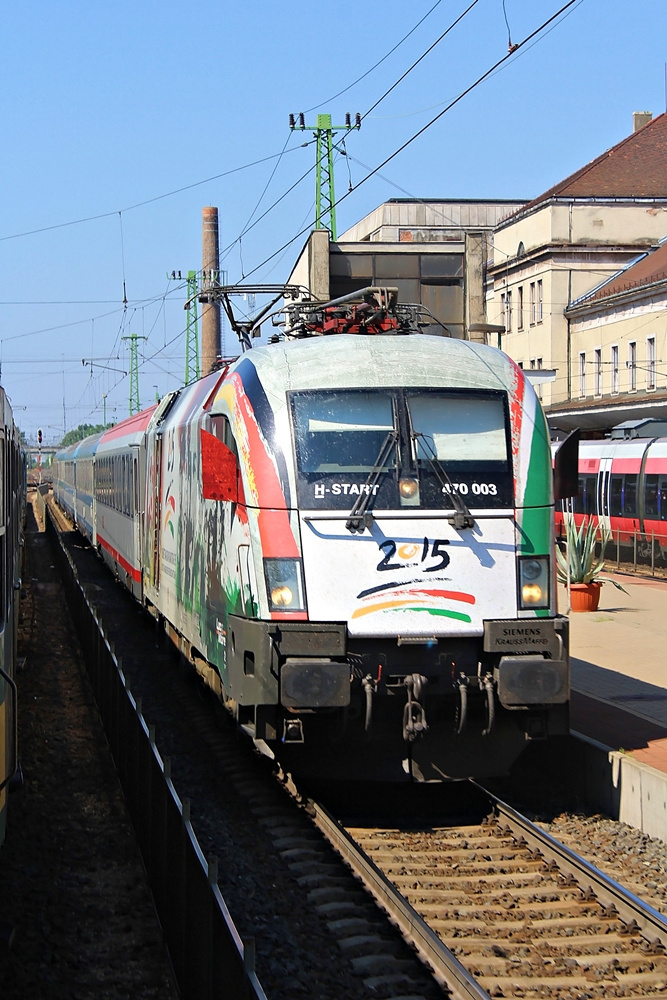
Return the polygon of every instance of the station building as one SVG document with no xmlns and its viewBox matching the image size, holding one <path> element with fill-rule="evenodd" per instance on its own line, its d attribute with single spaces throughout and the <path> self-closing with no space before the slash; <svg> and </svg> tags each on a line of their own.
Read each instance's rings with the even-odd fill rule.
<svg viewBox="0 0 667 1000">
<path fill-rule="evenodd" d="M 667 231 L 667 113 L 653 119 L 649 113 L 635 113 L 632 134 L 500 222 L 494 233 L 493 256 L 487 268 L 487 310 L 490 322 L 505 326 L 501 347 L 525 369 L 553 369 L 554 381 L 540 388 L 551 424 L 567 431 L 578 425 L 589 432 L 603 433 L 622 420 L 662 415 L 667 404 L 666 250 L 661 242 Z"/>
</svg>

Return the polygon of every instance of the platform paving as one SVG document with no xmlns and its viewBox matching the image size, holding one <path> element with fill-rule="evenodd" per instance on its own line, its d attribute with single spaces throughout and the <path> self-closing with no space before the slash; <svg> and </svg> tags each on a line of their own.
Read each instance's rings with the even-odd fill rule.
<svg viewBox="0 0 667 1000">
<path fill-rule="evenodd" d="M 571 724 L 573 729 L 616 749 L 623 749 L 641 762 L 667 773 L 667 580 L 617 574 L 602 574 L 621 583 L 625 593 L 606 581 L 602 588 L 599 609 L 595 612 L 569 614 L 572 700 Z M 560 613 L 567 613 L 567 591 L 559 584 L 558 599 Z M 592 699 L 603 703 L 604 708 L 596 707 Z"/>
</svg>

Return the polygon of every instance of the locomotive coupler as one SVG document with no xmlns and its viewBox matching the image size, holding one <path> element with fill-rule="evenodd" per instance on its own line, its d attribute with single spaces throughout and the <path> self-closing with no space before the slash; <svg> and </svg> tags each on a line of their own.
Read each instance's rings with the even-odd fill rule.
<svg viewBox="0 0 667 1000">
<path fill-rule="evenodd" d="M 425 711 L 419 700 L 423 687 L 427 682 L 427 677 L 415 673 L 405 677 L 404 682 L 407 689 L 407 702 L 404 709 L 403 718 L 403 738 L 408 742 L 412 742 L 419 736 L 424 734 L 428 728 L 425 716 Z"/>
<path fill-rule="evenodd" d="M 468 677 L 461 672 L 457 685 L 459 700 L 456 710 L 455 725 L 455 731 L 457 735 L 461 734 L 467 723 L 468 689 Z"/>
<path fill-rule="evenodd" d="M 487 713 L 487 726 L 482 732 L 482 736 L 488 736 L 492 731 L 495 719 L 495 695 L 492 674 L 486 674 L 483 681 L 484 690 L 486 695 Z"/>
<path fill-rule="evenodd" d="M 369 731 L 372 719 L 372 704 L 373 696 L 376 692 L 377 688 L 377 682 L 368 674 L 362 679 L 362 687 L 365 693 L 366 703 L 365 728 L 366 732 Z"/>
</svg>

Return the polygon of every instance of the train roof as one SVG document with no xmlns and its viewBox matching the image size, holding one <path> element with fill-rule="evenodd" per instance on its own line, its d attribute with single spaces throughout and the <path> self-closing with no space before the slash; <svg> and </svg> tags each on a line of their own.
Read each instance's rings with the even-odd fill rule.
<svg viewBox="0 0 667 1000">
<path fill-rule="evenodd" d="M 115 450 L 119 447 L 125 447 L 133 443 L 137 443 L 141 441 L 154 413 L 157 408 L 158 404 L 154 404 L 140 412 L 129 417 L 103 432 L 97 449 L 98 453 Z"/>
<path fill-rule="evenodd" d="M 334 336 L 282 342 L 265 347 L 255 348 L 241 357 L 230 369 L 230 374 L 252 364 L 264 385 L 275 387 L 276 391 L 291 389 L 404 386 L 500 389 L 508 390 L 516 386 L 518 369 L 508 356 L 494 348 L 468 341 L 425 335 L 412 336 L 388 335 L 365 336 L 339 334 Z"/>
<path fill-rule="evenodd" d="M 76 459 L 94 457 L 98 444 L 102 436 L 103 432 L 99 432 L 89 436 L 81 441 L 76 443 L 73 448 Z"/>
</svg>

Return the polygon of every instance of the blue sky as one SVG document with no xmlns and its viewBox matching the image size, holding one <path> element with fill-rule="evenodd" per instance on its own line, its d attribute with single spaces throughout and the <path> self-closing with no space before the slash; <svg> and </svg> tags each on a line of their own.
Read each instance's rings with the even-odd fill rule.
<svg viewBox="0 0 667 1000">
<path fill-rule="evenodd" d="M 472 0 L 300 0 L 186 4 L 165 0 L 68 1 L 24 0 L 3 10 L 3 56 L 0 66 L 2 197 L 0 201 L 0 357 L 3 383 L 29 440 L 41 425 L 49 443 L 81 423 L 122 418 L 128 414 L 129 364 L 126 335 L 141 336 L 140 398 L 143 406 L 183 381 L 185 366 L 185 291 L 166 275 L 201 266 L 201 208 L 210 204 L 219 207 L 222 266 L 233 283 L 252 273 L 252 281 L 284 281 L 306 235 L 272 256 L 314 219 L 314 171 L 239 240 L 239 236 L 315 163 L 312 133 L 289 133 L 288 114 L 304 111 L 309 125 L 324 111 L 341 123 L 347 111 L 364 115 L 466 8 Z M 508 52 L 508 34 L 518 44 L 563 6 L 566 0 L 504 0 L 477 0 L 470 12 L 346 139 L 348 158 L 336 161 L 336 195 L 355 189 L 338 207 L 339 233 L 390 197 L 451 198 L 533 198 L 630 133 L 633 110 L 665 110 L 665 0 L 580 0 L 364 184 L 363 179 Z M 226 331 L 225 351 L 237 354 L 235 339 Z"/>
</svg>

